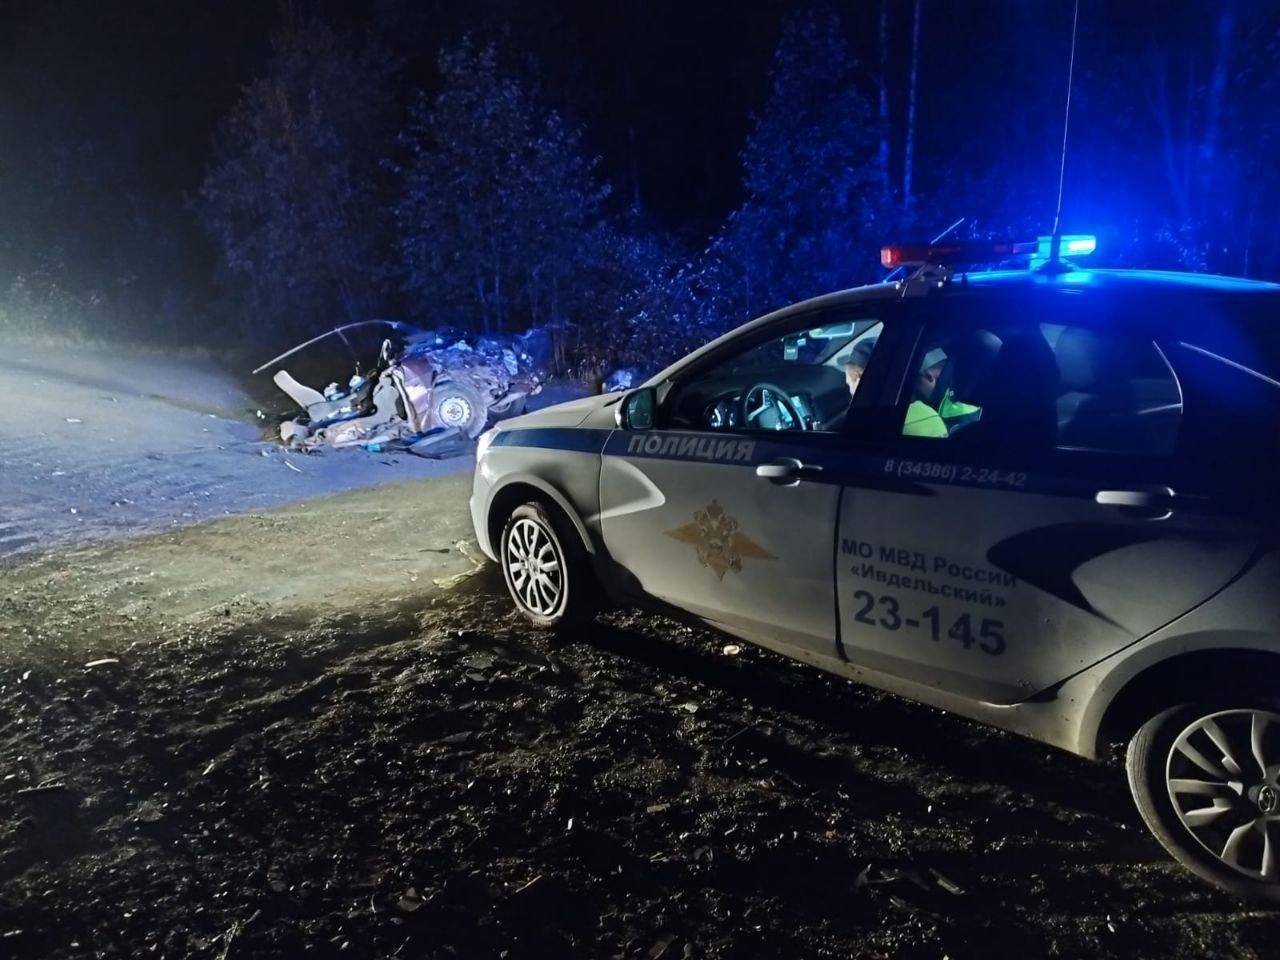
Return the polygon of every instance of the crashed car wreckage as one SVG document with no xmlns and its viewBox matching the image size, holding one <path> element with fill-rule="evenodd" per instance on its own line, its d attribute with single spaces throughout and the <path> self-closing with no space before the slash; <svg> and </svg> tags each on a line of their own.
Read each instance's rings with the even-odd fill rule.
<svg viewBox="0 0 1280 960">
<path fill-rule="evenodd" d="M 446 328 L 428 330 L 397 320 L 368 320 L 340 326 L 296 346 L 254 369 L 256 376 L 309 348 L 337 336 L 356 358 L 356 370 L 344 389 L 334 382 L 321 391 L 300 382 L 283 367 L 277 368 L 272 381 L 305 412 L 280 424 L 281 441 L 304 450 L 361 446 L 375 450 L 394 446 L 428 457 L 453 447 L 453 441 L 476 438 L 491 420 L 523 413 L 527 398 L 541 391 L 544 359 L 550 353 L 550 339 L 545 330 L 535 329 L 518 336 L 500 338 L 475 336 Z M 352 335 L 381 325 L 392 335 L 383 338 L 376 362 L 367 373 L 362 373 Z"/>
</svg>

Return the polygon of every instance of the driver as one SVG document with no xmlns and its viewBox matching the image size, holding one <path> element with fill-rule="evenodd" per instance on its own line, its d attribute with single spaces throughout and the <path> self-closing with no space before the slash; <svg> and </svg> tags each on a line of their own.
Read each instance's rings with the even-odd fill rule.
<svg viewBox="0 0 1280 960">
<path fill-rule="evenodd" d="M 877 341 L 876 338 L 861 340 L 842 361 L 844 367 L 846 384 L 851 398 L 855 395 Z"/>
<path fill-rule="evenodd" d="M 951 388 L 947 388 L 935 406 L 933 400 L 941 374 L 948 359 L 946 352 L 940 346 L 927 352 L 923 358 L 913 389 L 913 398 L 908 407 L 903 429 L 903 435 L 936 438 L 947 438 L 952 430 L 980 419 L 981 407 L 956 401 Z"/>
</svg>

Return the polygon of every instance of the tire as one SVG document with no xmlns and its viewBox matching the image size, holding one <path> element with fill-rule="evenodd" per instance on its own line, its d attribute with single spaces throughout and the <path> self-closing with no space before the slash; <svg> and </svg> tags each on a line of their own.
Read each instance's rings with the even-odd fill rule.
<svg viewBox="0 0 1280 960">
<path fill-rule="evenodd" d="M 534 500 L 519 505 L 505 522 L 498 546 L 499 559 L 507 588 L 517 609 L 526 620 L 541 629 L 560 630 L 586 621 L 596 612 L 598 591 L 587 554 L 577 534 L 561 514 Z"/>
<path fill-rule="evenodd" d="M 1174 858 L 1202 878 L 1235 895 L 1254 901 L 1280 902 L 1280 698 L 1242 695 L 1171 707 L 1148 720 L 1130 740 L 1125 760 L 1129 785 L 1139 811 L 1148 828 Z"/>
<path fill-rule="evenodd" d="M 470 439 L 476 438 L 484 429 L 488 415 L 488 405 L 474 387 L 457 381 L 444 381 L 433 386 L 430 400 L 432 417 L 437 426 L 454 427 Z"/>
</svg>

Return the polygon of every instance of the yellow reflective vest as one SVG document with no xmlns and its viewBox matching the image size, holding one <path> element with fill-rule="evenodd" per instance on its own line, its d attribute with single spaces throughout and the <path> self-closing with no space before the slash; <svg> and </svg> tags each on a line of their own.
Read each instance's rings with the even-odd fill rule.
<svg viewBox="0 0 1280 960">
<path fill-rule="evenodd" d="M 941 415 L 933 407 L 921 400 L 915 400 L 909 405 L 904 423 L 903 434 L 909 436 L 937 438 L 944 438 L 948 436 L 948 429 Z"/>
<path fill-rule="evenodd" d="M 956 401 L 949 389 L 942 399 L 937 410 L 923 401 L 915 400 L 908 407 L 903 430 L 903 435 L 934 438 L 946 438 L 953 427 L 979 419 L 981 415 L 981 407 Z"/>
</svg>

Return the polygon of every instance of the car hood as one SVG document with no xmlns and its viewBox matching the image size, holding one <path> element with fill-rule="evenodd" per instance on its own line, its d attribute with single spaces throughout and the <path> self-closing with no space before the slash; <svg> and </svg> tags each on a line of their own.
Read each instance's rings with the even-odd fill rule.
<svg viewBox="0 0 1280 960">
<path fill-rule="evenodd" d="M 623 394 L 615 392 L 586 397 L 565 402 L 517 417 L 504 420 L 497 426 L 500 431 L 535 428 L 558 428 L 585 426 L 592 427 L 614 427 L 614 407 Z"/>
</svg>

